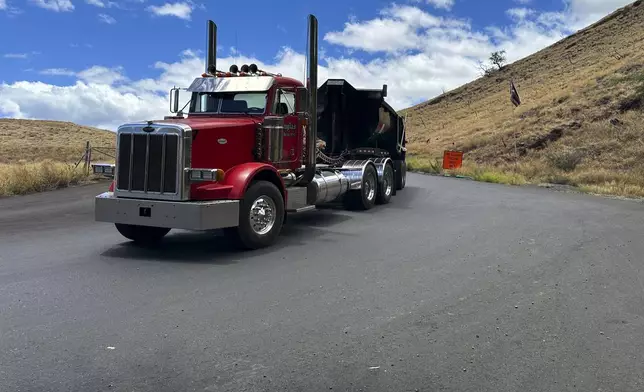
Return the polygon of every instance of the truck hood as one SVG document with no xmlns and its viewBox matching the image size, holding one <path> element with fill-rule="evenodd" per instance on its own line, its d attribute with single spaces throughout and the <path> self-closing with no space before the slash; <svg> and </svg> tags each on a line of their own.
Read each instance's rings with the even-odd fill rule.
<svg viewBox="0 0 644 392">
<path fill-rule="evenodd" d="M 184 124 L 194 129 L 191 150 L 191 167 L 196 168 L 216 168 L 227 171 L 237 165 L 256 160 L 253 153 L 256 137 L 256 127 L 261 121 L 263 117 L 247 116 L 229 116 L 216 118 L 208 117 L 192 117 L 180 119 L 167 119 L 162 123 L 171 124 Z"/>
<path fill-rule="evenodd" d="M 243 127 L 257 124 L 261 122 L 261 118 L 248 116 L 240 116 L 238 117 L 201 118 L 195 117 L 180 119 L 172 119 L 160 121 L 162 123 L 184 124 L 196 130 L 231 128 Z"/>
</svg>

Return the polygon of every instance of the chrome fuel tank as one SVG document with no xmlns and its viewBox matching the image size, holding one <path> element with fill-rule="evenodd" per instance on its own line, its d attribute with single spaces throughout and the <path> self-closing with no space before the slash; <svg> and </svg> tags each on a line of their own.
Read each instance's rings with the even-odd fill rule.
<svg viewBox="0 0 644 392">
<path fill-rule="evenodd" d="M 322 169 L 316 173 L 312 182 L 316 189 L 315 204 L 321 204 L 331 202 L 336 200 L 346 193 L 350 187 L 349 179 L 345 175 L 338 171 L 330 169 Z"/>
</svg>

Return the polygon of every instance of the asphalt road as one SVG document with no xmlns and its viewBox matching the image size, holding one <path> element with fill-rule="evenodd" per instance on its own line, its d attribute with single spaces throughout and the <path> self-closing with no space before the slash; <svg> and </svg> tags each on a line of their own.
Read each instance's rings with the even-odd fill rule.
<svg viewBox="0 0 644 392">
<path fill-rule="evenodd" d="M 111 225 L 93 222 L 93 198 L 104 186 L 91 186 L 0 200 L 0 391 L 338 391 L 643 391 L 644 379 L 644 204 L 529 188 L 518 188 L 409 174 L 408 187 L 389 204 L 363 214 L 331 209 L 306 213 L 290 220 L 278 245 L 263 251 L 237 253 L 214 233 L 173 232 L 159 249 L 139 249 L 121 238 Z"/>
</svg>

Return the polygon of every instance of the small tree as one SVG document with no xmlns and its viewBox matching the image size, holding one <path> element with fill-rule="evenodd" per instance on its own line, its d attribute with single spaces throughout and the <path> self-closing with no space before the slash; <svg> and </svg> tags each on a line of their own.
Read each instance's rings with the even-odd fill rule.
<svg viewBox="0 0 644 392">
<path fill-rule="evenodd" d="M 506 61 L 505 50 L 492 52 L 488 60 L 493 65 L 489 66 L 481 61 L 477 61 L 477 66 L 482 76 L 490 76 L 497 71 L 502 69 L 505 65 Z"/>
<path fill-rule="evenodd" d="M 495 71 L 494 68 L 490 67 L 489 67 L 479 60 L 477 63 L 477 68 L 479 69 L 481 76 L 490 76 Z"/>
<path fill-rule="evenodd" d="M 492 64 L 496 65 L 499 70 L 502 69 L 505 64 L 506 60 L 506 58 L 505 54 L 506 54 L 505 50 L 501 50 L 503 51 L 497 51 L 492 53 L 489 59 Z"/>
</svg>

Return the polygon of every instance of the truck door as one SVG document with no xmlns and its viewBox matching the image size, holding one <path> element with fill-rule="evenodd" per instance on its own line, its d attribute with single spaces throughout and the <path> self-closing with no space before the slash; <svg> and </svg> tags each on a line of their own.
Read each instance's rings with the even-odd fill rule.
<svg viewBox="0 0 644 392">
<path fill-rule="evenodd" d="M 275 107 L 275 114 L 284 118 L 283 149 L 283 154 L 284 162 L 299 165 L 301 161 L 303 148 L 302 143 L 303 137 L 302 132 L 296 112 L 295 101 L 295 89 L 278 89 L 278 94 Z"/>
</svg>

